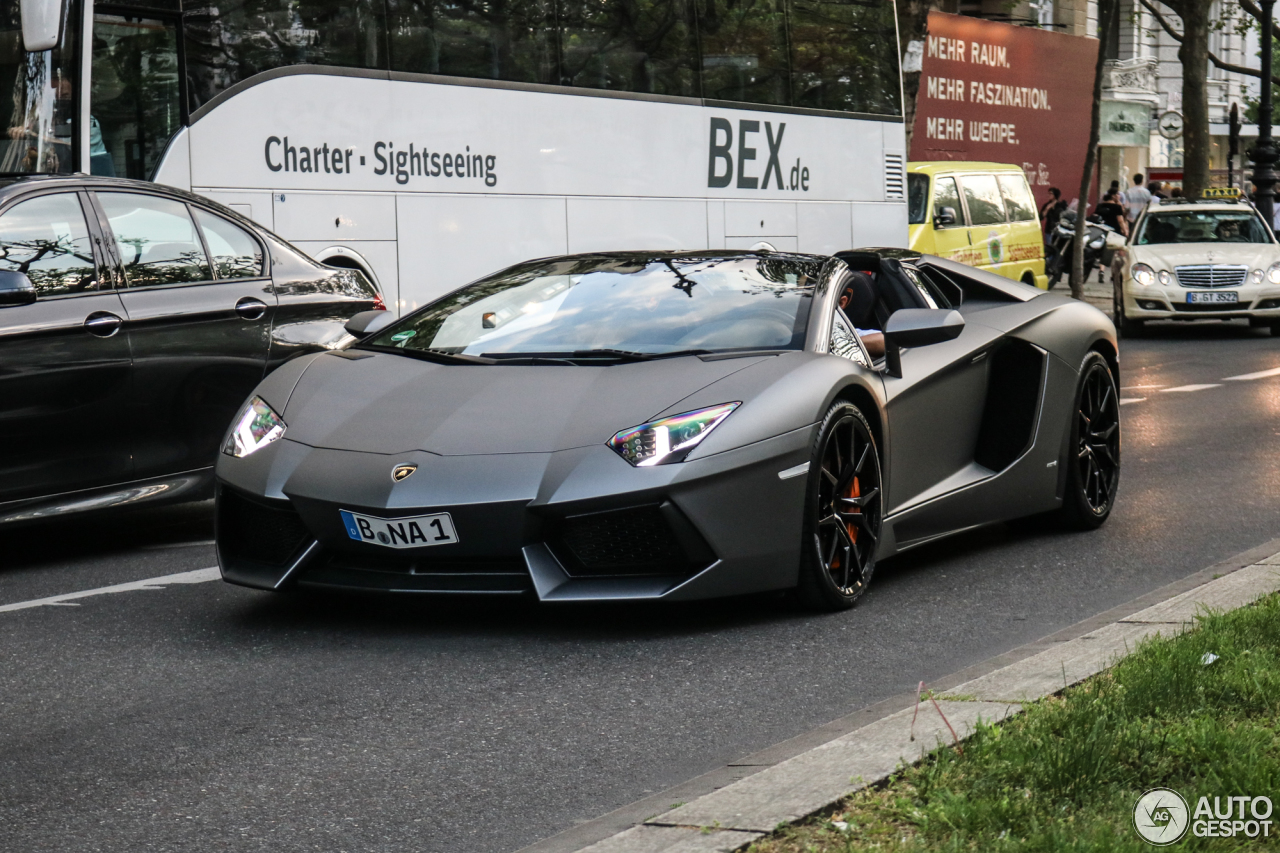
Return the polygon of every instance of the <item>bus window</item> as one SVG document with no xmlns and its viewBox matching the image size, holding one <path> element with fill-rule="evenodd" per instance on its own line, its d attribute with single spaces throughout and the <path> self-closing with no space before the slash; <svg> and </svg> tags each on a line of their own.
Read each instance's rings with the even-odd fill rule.
<svg viewBox="0 0 1280 853">
<path fill-rule="evenodd" d="M 47 51 L 28 53 L 23 47 L 19 2 L 0 3 L 0 123 L 0 173 L 64 173 L 76 170 L 73 158 L 74 140 L 74 63 L 62 59 L 74 57 L 75 27 L 65 27 L 64 45 Z"/>
<path fill-rule="evenodd" d="M 563 0 L 557 5 L 561 29 L 561 83 L 571 86 L 683 96 L 697 96 L 699 92 L 697 60 L 696 27 L 692 15 L 692 0 L 673 0 L 663 3 L 622 0 L 606 3 L 589 0 Z"/>
<path fill-rule="evenodd" d="M 515 0 L 501 5 L 440 3 L 436 0 L 388 0 L 391 70 L 521 82 L 551 84 L 558 83 L 555 59 L 555 9 L 553 0 Z"/>
<path fill-rule="evenodd" d="M 283 66 L 303 64 L 386 69 L 386 20 L 382 0 L 220 0 L 192 5 L 183 20 L 192 111 L 224 89 L 255 74 Z M 431 39 L 429 31 L 419 31 L 415 38 Z M 489 24 L 476 20 L 472 27 Z"/>
<path fill-rule="evenodd" d="M 169 139 L 180 125 L 180 94 L 176 31 L 173 23 L 147 18 L 95 15 L 90 108 L 90 167 L 91 174 L 149 180 L 160 160 Z"/>
<path fill-rule="evenodd" d="M 898 64 L 898 46 L 893 7 L 888 4 L 870 4 L 848 0 L 792 0 L 790 17 L 791 59 L 795 105 L 813 108 L 894 115 L 899 111 L 900 90 Z"/>
<path fill-rule="evenodd" d="M 700 0 L 698 24 L 702 47 L 703 98 L 781 105 L 790 105 L 789 67 L 785 26 L 784 0 Z"/>
</svg>

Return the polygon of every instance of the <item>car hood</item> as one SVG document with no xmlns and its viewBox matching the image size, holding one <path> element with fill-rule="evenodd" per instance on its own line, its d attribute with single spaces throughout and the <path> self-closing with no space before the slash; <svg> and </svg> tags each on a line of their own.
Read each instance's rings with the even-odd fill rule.
<svg viewBox="0 0 1280 853">
<path fill-rule="evenodd" d="M 1164 269 L 1173 270 L 1176 266 L 1212 264 L 1237 265 L 1246 264 L 1251 269 L 1266 269 L 1280 257 L 1280 248 L 1272 244 L 1187 243 L 1183 244 L 1162 244 L 1130 247 L 1134 262 L 1147 263 L 1157 270 Z"/>
<path fill-rule="evenodd" d="M 418 450 L 444 455 L 549 452 L 602 443 L 619 431 L 644 423 L 685 397 L 765 359 L 748 357 L 704 361 L 693 356 L 608 366 L 445 365 L 392 354 L 377 354 L 352 359 L 339 355 L 320 356 L 310 363 L 295 387 L 282 413 L 290 440 L 316 447 L 389 454 Z"/>
</svg>

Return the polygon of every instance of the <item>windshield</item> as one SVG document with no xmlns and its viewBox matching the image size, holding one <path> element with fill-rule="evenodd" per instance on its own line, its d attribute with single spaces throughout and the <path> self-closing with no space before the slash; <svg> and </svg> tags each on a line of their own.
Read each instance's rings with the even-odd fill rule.
<svg viewBox="0 0 1280 853">
<path fill-rule="evenodd" d="M 64 24 L 64 46 L 47 51 L 28 53 L 23 48 L 19 2 L 0 3 L 0 123 L 0 174 L 66 173 L 74 170 L 72 145 L 74 122 L 73 81 L 75 77 L 73 65 L 63 62 L 63 57 L 72 57 L 76 52 L 65 45 L 74 41 L 72 28 Z"/>
<path fill-rule="evenodd" d="M 926 174 L 908 173 L 908 204 L 909 224 L 923 224 L 926 220 L 928 201 L 929 178 Z"/>
<path fill-rule="evenodd" d="M 1136 240 L 1138 245 L 1189 243 L 1271 243 L 1272 239 L 1264 223 L 1252 210 L 1245 209 L 1238 211 L 1186 210 L 1164 213 L 1148 213 Z"/>
<path fill-rule="evenodd" d="M 692 350 L 713 352 L 740 349 L 802 349 L 812 297 L 823 263 L 821 259 L 776 254 L 726 257 L 619 255 L 550 259 L 519 265 L 478 281 L 397 322 L 368 343 L 374 346 L 466 356 L 509 357 L 517 354 L 570 355 L 607 350 L 629 354 L 658 355 Z"/>
</svg>

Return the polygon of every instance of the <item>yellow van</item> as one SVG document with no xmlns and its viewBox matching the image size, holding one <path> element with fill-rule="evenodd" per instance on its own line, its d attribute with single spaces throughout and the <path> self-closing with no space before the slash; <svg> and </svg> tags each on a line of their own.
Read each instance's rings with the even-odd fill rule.
<svg viewBox="0 0 1280 853">
<path fill-rule="evenodd" d="M 1048 285 L 1043 256 L 1043 241 L 1037 208 L 1022 169 L 1014 165 L 981 162 L 937 161 L 908 163 L 909 246 L 913 250 L 958 261 L 1046 290 Z"/>
</svg>

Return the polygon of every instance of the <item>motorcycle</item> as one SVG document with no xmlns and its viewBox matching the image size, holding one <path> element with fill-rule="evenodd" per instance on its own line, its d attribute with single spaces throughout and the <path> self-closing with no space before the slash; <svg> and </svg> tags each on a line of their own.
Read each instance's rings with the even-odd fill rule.
<svg viewBox="0 0 1280 853">
<path fill-rule="evenodd" d="M 1125 245 L 1125 238 L 1119 232 L 1106 225 L 1097 214 L 1087 217 L 1084 258 L 1084 275 L 1085 281 L 1095 268 L 1109 269 L 1116 251 Z M 1049 278 L 1048 287 L 1052 289 L 1070 269 L 1077 216 L 1076 211 L 1066 211 L 1062 215 L 1053 233 L 1049 249 L 1049 256 L 1046 262 L 1046 272 Z"/>
</svg>

